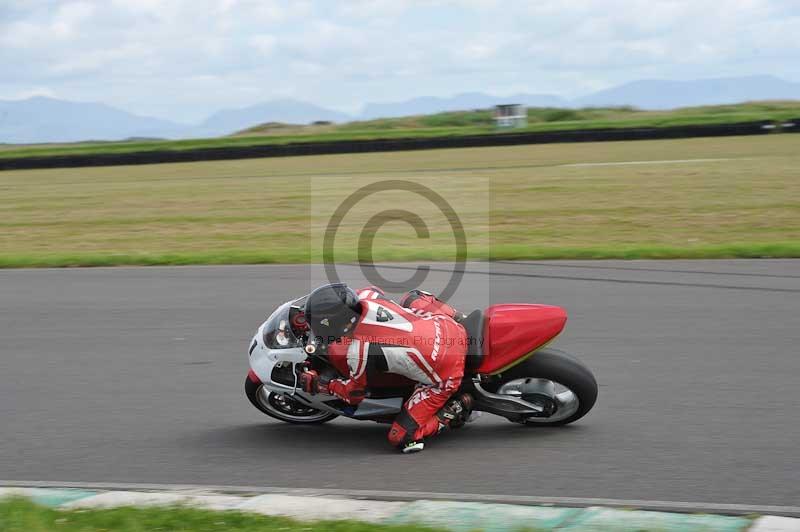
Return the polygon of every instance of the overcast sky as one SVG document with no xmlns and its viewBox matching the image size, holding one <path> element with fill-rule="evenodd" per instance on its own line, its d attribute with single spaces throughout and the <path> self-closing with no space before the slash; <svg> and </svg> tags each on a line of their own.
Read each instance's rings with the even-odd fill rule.
<svg viewBox="0 0 800 532">
<path fill-rule="evenodd" d="M 423 95 L 448 95 L 468 91 L 482 91 L 502 96 L 520 92 L 553 93 L 569 98 L 633 79 L 652 78 L 678 79 L 769 74 L 800 82 L 800 0 L 439 0 L 329 0 L 130 0 L 88 1 L 0 0 L 0 99 L 16 99 L 38 94 L 83 101 L 102 101 L 130 111 L 185 121 L 197 121 L 221 107 L 239 107 L 274 98 L 291 97 L 346 111 L 357 111 L 364 102 L 400 100 Z"/>
</svg>

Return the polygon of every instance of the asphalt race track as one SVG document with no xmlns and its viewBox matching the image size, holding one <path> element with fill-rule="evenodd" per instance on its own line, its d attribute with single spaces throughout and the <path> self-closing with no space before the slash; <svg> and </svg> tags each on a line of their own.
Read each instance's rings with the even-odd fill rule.
<svg viewBox="0 0 800 532">
<path fill-rule="evenodd" d="M 595 410 L 573 426 L 555 429 L 527 429 L 492 416 L 433 441 L 422 455 L 404 456 L 392 452 L 385 440 L 386 426 L 340 419 L 320 427 L 298 427 L 271 420 L 254 409 L 243 396 L 248 340 L 270 309 L 322 282 L 322 276 L 303 266 L 135 268 L 0 271 L 0 480 L 172 483 L 395 490 L 778 505 L 797 505 L 800 500 L 800 260 L 749 260 L 745 261 L 696 261 L 576 262 L 471 264 L 452 303 L 465 311 L 491 302 L 524 301 L 558 304 L 570 311 L 570 322 L 555 346 L 578 354 L 596 373 L 601 390 Z M 357 267 L 343 266 L 338 274 L 357 285 L 362 276 Z M 383 276 L 409 277 L 404 265 L 382 271 Z M 450 274 L 434 270 L 429 285 L 443 284 Z"/>
</svg>

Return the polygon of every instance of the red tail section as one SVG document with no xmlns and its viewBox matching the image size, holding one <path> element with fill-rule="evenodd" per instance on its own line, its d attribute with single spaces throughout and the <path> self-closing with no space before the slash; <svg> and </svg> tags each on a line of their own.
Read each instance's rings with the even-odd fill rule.
<svg viewBox="0 0 800 532">
<path fill-rule="evenodd" d="M 531 304 L 500 304 L 491 306 L 485 310 L 484 334 L 484 357 L 477 373 L 495 373 L 511 365 L 518 360 L 548 342 L 562 331 L 567 320 L 566 311 L 560 307 Z"/>
</svg>

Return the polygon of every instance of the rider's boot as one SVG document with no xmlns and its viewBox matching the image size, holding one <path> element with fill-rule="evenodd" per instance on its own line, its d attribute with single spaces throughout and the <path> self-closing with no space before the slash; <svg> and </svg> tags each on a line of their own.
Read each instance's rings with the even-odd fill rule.
<svg viewBox="0 0 800 532">
<path fill-rule="evenodd" d="M 448 428 L 458 428 L 464 425 L 469 419 L 474 401 L 470 394 L 465 393 L 449 400 L 436 415 L 438 419 L 439 427 L 438 431 L 441 432 Z M 402 454 L 409 454 L 419 452 L 424 450 L 424 441 L 420 439 L 404 443 L 400 448 Z"/>
<path fill-rule="evenodd" d="M 440 430 L 447 428 L 453 429 L 462 427 L 470 417 L 474 401 L 472 397 L 469 393 L 464 393 L 451 399 L 437 414 L 440 420 Z"/>
<path fill-rule="evenodd" d="M 424 443 L 421 439 L 417 441 L 412 441 L 405 444 L 401 449 L 403 454 L 410 454 L 420 452 L 424 449 Z"/>
</svg>

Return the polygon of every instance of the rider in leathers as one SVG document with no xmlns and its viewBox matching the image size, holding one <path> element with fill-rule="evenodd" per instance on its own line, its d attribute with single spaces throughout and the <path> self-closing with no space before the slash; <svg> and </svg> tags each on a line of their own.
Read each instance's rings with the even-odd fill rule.
<svg viewBox="0 0 800 532">
<path fill-rule="evenodd" d="M 421 451 L 424 447 L 423 439 L 445 429 L 463 425 L 470 410 L 473 399 L 467 393 L 453 398 L 461 383 L 468 344 L 467 332 L 456 320 L 464 316 L 429 293 L 416 290 L 404 294 L 399 304 L 387 298 L 381 289 L 370 287 L 355 292 L 342 283 L 322 286 L 311 293 L 306 303 L 305 318 L 318 343 L 327 348 L 329 358 L 346 357 L 349 374 L 347 379 L 335 379 L 324 384 L 313 370 L 302 377 L 306 390 L 327 392 L 352 405 L 358 405 L 362 400 L 371 377 L 383 372 L 403 375 L 419 384 L 393 423 L 388 436 L 390 442 L 406 453 Z"/>
</svg>

